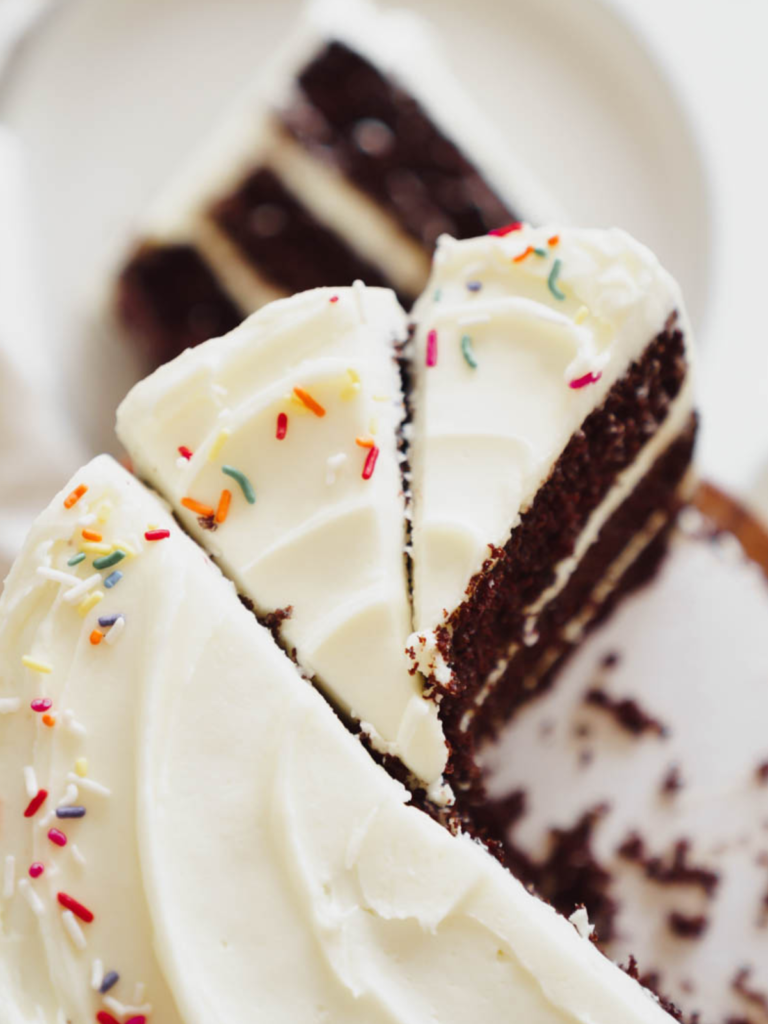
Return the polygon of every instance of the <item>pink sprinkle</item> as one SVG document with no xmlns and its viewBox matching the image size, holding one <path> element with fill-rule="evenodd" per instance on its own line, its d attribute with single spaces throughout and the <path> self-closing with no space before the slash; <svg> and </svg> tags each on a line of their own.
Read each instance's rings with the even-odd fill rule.
<svg viewBox="0 0 768 1024">
<path fill-rule="evenodd" d="M 102 1010 L 96 1014 L 96 1019 L 99 1024 L 119 1024 L 116 1018 L 106 1011 Z"/>
<path fill-rule="evenodd" d="M 60 847 L 66 846 L 67 842 L 67 838 L 65 834 L 56 828 L 51 828 L 48 832 L 48 837 L 51 842 Z"/>
<path fill-rule="evenodd" d="M 34 879 L 39 877 L 43 874 L 44 870 L 44 865 L 39 862 L 33 862 L 30 866 L 28 870 L 29 875 Z"/>
<path fill-rule="evenodd" d="M 340 296 L 336 295 L 330 298 L 330 303 L 334 303 L 338 302 L 339 297 Z"/>
<path fill-rule="evenodd" d="M 193 453 L 187 446 L 182 445 L 177 448 L 181 456 L 188 460 L 192 459 Z"/>
<path fill-rule="evenodd" d="M 288 420 L 287 415 L 282 411 L 277 418 L 277 422 L 276 437 L 278 440 L 282 440 L 286 437 L 288 424 Z"/>
<path fill-rule="evenodd" d="M 48 791 L 44 789 L 40 789 L 38 792 L 30 801 L 24 812 L 25 817 L 29 818 L 34 816 L 48 796 Z"/>
<path fill-rule="evenodd" d="M 522 222 L 513 222 L 504 226 L 490 230 L 488 233 L 490 236 L 503 237 L 513 232 L 521 229 L 523 225 Z"/>
<path fill-rule="evenodd" d="M 30 706 L 33 711 L 42 713 L 49 710 L 52 705 L 52 700 L 48 698 L 37 698 L 32 700 Z"/>
<path fill-rule="evenodd" d="M 374 446 L 369 449 L 364 465 L 362 475 L 362 479 L 366 480 L 370 479 L 373 474 L 379 453 L 379 447 Z"/>
<path fill-rule="evenodd" d="M 590 372 L 574 380 L 570 381 L 569 386 L 572 389 L 580 389 L 588 385 L 596 383 L 602 378 L 602 372 L 595 373 Z"/>
<path fill-rule="evenodd" d="M 426 363 L 427 367 L 434 367 L 437 363 L 437 331 L 433 329 L 428 332 L 427 340 Z"/>
<path fill-rule="evenodd" d="M 167 529 L 158 529 L 146 531 L 144 536 L 147 541 L 158 541 L 170 537 L 170 531 Z"/>
</svg>

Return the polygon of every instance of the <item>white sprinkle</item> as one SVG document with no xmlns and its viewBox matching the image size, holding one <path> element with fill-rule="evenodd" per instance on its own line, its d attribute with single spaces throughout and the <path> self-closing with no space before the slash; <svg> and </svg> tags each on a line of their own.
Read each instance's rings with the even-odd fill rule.
<svg viewBox="0 0 768 1024">
<path fill-rule="evenodd" d="M 83 788 L 94 793 L 107 797 L 112 794 L 109 788 L 97 782 L 89 777 L 80 777 L 71 772 L 67 773 L 67 779 L 77 784 Z"/>
<path fill-rule="evenodd" d="M 84 856 L 77 845 L 73 843 L 69 844 L 69 846 L 73 859 L 81 866 L 85 866 L 86 860 Z"/>
<path fill-rule="evenodd" d="M 59 801 L 56 807 L 60 807 L 73 804 L 77 800 L 78 794 L 78 786 L 71 782 L 67 787 L 65 793 Z"/>
<path fill-rule="evenodd" d="M 85 936 L 75 916 L 71 910 L 65 910 L 62 915 L 62 920 L 65 928 L 74 946 L 79 950 L 85 950 L 87 944 Z"/>
<path fill-rule="evenodd" d="M 87 527 L 93 524 L 98 520 L 96 514 L 91 512 L 92 513 L 87 513 L 82 516 L 77 520 L 77 524 L 84 527 Z"/>
<path fill-rule="evenodd" d="M 54 817 L 56 812 L 51 808 L 47 811 L 46 811 L 42 818 L 38 819 L 38 824 L 41 829 L 45 829 Z"/>
<path fill-rule="evenodd" d="M 125 626 L 125 618 L 121 615 L 111 627 L 106 634 L 105 639 L 106 643 L 110 645 L 114 645 L 124 630 Z"/>
<path fill-rule="evenodd" d="M 140 1004 L 143 1001 L 145 992 L 145 983 L 141 982 L 136 982 L 134 989 L 134 993 L 133 997 L 134 1003 Z"/>
<path fill-rule="evenodd" d="M 21 706 L 21 699 L 17 697 L 11 697 L 9 698 L 0 698 L 0 714 L 7 714 L 15 712 L 19 710 Z"/>
<path fill-rule="evenodd" d="M 58 876 L 60 873 L 60 867 L 56 861 L 52 861 L 49 865 L 47 869 L 47 877 L 52 878 Z"/>
<path fill-rule="evenodd" d="M 64 726 L 67 730 L 76 735 L 83 736 L 87 735 L 87 731 L 83 725 L 76 721 L 73 710 L 69 709 L 65 709 L 62 716 Z"/>
<path fill-rule="evenodd" d="M 76 585 L 71 587 L 63 596 L 64 601 L 71 604 L 76 602 L 99 583 L 100 583 L 102 578 L 99 572 L 83 580 Z"/>
<path fill-rule="evenodd" d="M 148 1003 L 137 1005 L 124 1004 L 115 998 L 107 995 L 103 997 L 103 1002 L 116 1016 L 132 1016 L 141 1015 L 148 1016 L 152 1011 L 152 1005 Z"/>
<path fill-rule="evenodd" d="M 176 460 L 175 464 L 176 468 L 182 471 L 186 469 L 189 464 L 189 460 L 182 456 L 179 456 Z"/>
<path fill-rule="evenodd" d="M 358 279 L 353 282 L 352 288 L 360 318 L 363 323 L 367 323 L 364 307 L 364 298 L 366 287 L 363 281 Z"/>
<path fill-rule="evenodd" d="M 102 983 L 104 975 L 103 965 L 101 959 L 94 959 L 91 966 L 91 976 L 90 983 L 91 987 L 94 991 L 98 991 Z"/>
<path fill-rule="evenodd" d="M 35 771 L 33 766 L 24 766 L 23 771 L 24 781 L 27 794 L 31 800 L 38 792 L 39 789 Z"/>
<path fill-rule="evenodd" d="M 18 883 L 18 889 L 22 892 L 34 914 L 39 917 L 44 913 L 44 905 L 27 878 L 21 878 Z"/>
<path fill-rule="evenodd" d="M 13 896 L 15 887 L 15 856 L 8 854 L 5 858 L 4 862 L 3 883 L 2 895 L 5 900 L 9 899 Z"/>
<path fill-rule="evenodd" d="M 477 313 L 458 318 L 457 323 L 460 326 L 468 326 L 476 324 L 490 322 L 491 318 L 490 314 L 477 312 Z"/>
<path fill-rule="evenodd" d="M 64 1010 L 60 1006 L 57 1011 L 56 1020 L 57 1024 L 68 1024 L 68 1020 Z"/>
<path fill-rule="evenodd" d="M 348 457 L 346 453 L 338 453 L 335 455 L 328 457 L 327 461 L 326 484 L 329 486 L 335 483 L 337 472 L 346 461 Z"/>
<path fill-rule="evenodd" d="M 61 583 L 70 587 L 74 586 L 79 582 L 79 578 L 73 574 L 40 565 L 37 569 L 37 574 L 49 580 Z"/>
</svg>

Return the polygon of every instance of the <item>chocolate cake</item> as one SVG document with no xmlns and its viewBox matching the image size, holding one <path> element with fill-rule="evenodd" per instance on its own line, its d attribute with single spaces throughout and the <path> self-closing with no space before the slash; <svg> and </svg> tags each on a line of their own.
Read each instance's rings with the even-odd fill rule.
<svg viewBox="0 0 768 1024">
<path fill-rule="evenodd" d="M 240 100 L 199 155 L 159 199 L 139 229 L 140 238 L 118 281 L 117 310 L 155 366 L 207 338 L 224 334 L 264 302 L 313 287 L 350 285 L 359 278 L 369 285 L 392 287 L 407 308 L 424 286 L 435 241 L 441 232 L 469 238 L 521 218 L 535 220 L 552 215 L 553 206 L 520 168 L 502 138 L 471 103 L 448 70 L 426 26 L 415 15 L 401 11 L 379 12 L 365 0 L 320 0 L 309 5 L 297 35 Z"/>
<path fill-rule="evenodd" d="M 415 326 L 408 369 L 412 380 L 413 421 L 410 427 L 414 617 L 416 630 L 408 645 L 414 669 L 421 670 L 438 705 L 460 790 L 476 782 L 475 742 L 553 678 L 562 659 L 626 588 L 655 566 L 672 520 L 685 494 L 696 425 L 690 385 L 690 331 L 678 287 L 649 251 L 621 232 L 523 226 L 508 233 L 460 242 L 446 237 L 439 243 L 430 281 L 412 316 Z"/>
</svg>

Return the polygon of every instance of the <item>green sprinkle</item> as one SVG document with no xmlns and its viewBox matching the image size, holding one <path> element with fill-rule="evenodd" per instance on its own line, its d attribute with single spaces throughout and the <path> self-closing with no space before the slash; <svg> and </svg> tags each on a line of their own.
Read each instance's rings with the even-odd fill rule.
<svg viewBox="0 0 768 1024">
<path fill-rule="evenodd" d="M 476 369 L 478 364 L 472 349 L 472 338 L 466 334 L 461 338 L 461 348 L 464 359 L 471 368 Z"/>
<path fill-rule="evenodd" d="M 253 488 L 247 477 L 240 471 L 235 468 L 225 464 L 222 468 L 222 472 L 231 477 L 239 484 L 246 499 L 249 504 L 254 504 L 256 500 L 256 496 Z"/>
<path fill-rule="evenodd" d="M 438 289 L 436 289 L 433 295 L 433 301 L 436 302 L 441 301 L 442 291 L 439 287 Z"/>
<path fill-rule="evenodd" d="M 548 256 L 548 250 L 541 248 L 534 248 L 534 252 L 537 256 L 544 257 Z"/>
<path fill-rule="evenodd" d="M 118 549 L 108 555 L 98 558 L 93 561 L 93 567 L 99 570 L 108 568 L 122 561 L 126 556 L 125 552 L 119 549 Z"/>
<path fill-rule="evenodd" d="M 67 561 L 67 566 L 73 566 L 77 565 L 81 562 L 86 558 L 86 552 L 79 552 Z"/>
<path fill-rule="evenodd" d="M 561 267 L 562 262 L 558 257 L 554 262 L 548 278 L 548 285 L 549 289 L 555 298 L 559 300 L 565 300 L 566 296 L 557 286 L 557 280 Z"/>
</svg>

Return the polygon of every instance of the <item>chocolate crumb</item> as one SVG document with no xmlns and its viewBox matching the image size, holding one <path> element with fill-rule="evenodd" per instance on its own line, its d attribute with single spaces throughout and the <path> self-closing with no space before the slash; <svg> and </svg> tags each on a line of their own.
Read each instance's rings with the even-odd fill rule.
<svg viewBox="0 0 768 1024">
<path fill-rule="evenodd" d="M 613 651 L 606 654 L 601 661 L 601 668 L 606 669 L 610 669 L 618 665 L 620 658 L 618 652 Z"/>
<path fill-rule="evenodd" d="M 765 760 L 757 766 L 756 771 L 757 780 L 762 785 L 768 785 L 768 760 Z"/>
<path fill-rule="evenodd" d="M 240 601 L 247 610 L 253 614 L 255 614 L 254 604 L 252 600 L 246 596 L 238 593 L 238 597 Z"/>
<path fill-rule="evenodd" d="M 719 874 L 713 870 L 688 863 L 688 856 L 690 849 L 690 841 L 685 839 L 679 840 L 675 845 L 668 863 L 660 856 L 650 856 L 646 853 L 644 841 L 637 833 L 630 833 L 617 850 L 618 855 L 643 867 L 647 878 L 663 885 L 678 885 L 699 886 L 710 899 L 714 894 L 720 879 Z"/>
<path fill-rule="evenodd" d="M 743 967 L 736 974 L 731 984 L 732 989 L 741 997 L 760 1009 L 768 1017 L 768 994 L 760 991 L 752 987 L 748 984 L 752 969 L 751 967 Z"/>
<path fill-rule="evenodd" d="M 668 736 L 668 730 L 660 721 L 644 711 L 634 699 L 616 699 L 612 697 L 604 690 L 598 687 L 592 687 L 585 696 L 585 702 L 590 705 L 606 711 L 612 714 L 618 724 L 627 731 L 634 735 L 639 735 L 651 731 L 655 732 L 660 736 Z"/>
<path fill-rule="evenodd" d="M 279 644 L 281 643 L 280 629 L 284 621 L 290 618 L 292 614 L 292 606 L 290 605 L 284 608 L 278 609 L 263 616 L 262 623 L 269 631 L 272 635 L 275 641 Z"/>
<path fill-rule="evenodd" d="M 686 915 L 678 911 L 672 911 L 668 916 L 668 925 L 671 932 L 680 938 L 691 939 L 699 938 L 706 930 L 709 923 L 708 918 L 704 915 Z"/>
<path fill-rule="evenodd" d="M 673 795 L 683 788 L 683 781 L 679 766 L 673 763 L 668 770 L 662 782 L 661 789 L 662 793 L 669 796 Z"/>
<path fill-rule="evenodd" d="M 650 990 L 657 997 L 662 1008 L 681 1024 L 698 1024 L 698 1015 L 694 1013 L 693 1017 L 686 1018 L 678 1007 L 661 993 L 658 988 L 660 978 L 657 972 L 640 973 L 636 958 L 630 953 L 627 965 L 621 964 L 620 969 L 644 987 Z"/>
<path fill-rule="evenodd" d="M 218 529 L 218 525 L 215 521 L 214 516 L 198 516 L 197 520 L 201 528 L 210 532 L 214 532 Z"/>
</svg>

